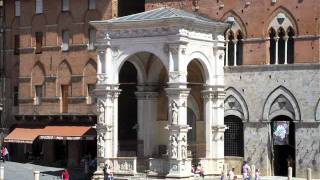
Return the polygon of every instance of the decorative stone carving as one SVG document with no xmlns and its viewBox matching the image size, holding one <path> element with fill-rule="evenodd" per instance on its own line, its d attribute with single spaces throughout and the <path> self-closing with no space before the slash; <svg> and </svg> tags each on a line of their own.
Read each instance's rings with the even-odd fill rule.
<svg viewBox="0 0 320 180">
<path fill-rule="evenodd" d="M 178 149 L 177 145 L 178 147 L 177 138 L 175 135 L 172 135 L 170 139 L 171 139 L 171 157 L 172 159 L 176 159 L 177 157 L 177 147 Z"/>
<path fill-rule="evenodd" d="M 104 149 L 105 135 L 107 133 L 101 132 L 99 132 L 98 135 L 97 139 L 98 151 L 98 156 L 100 157 L 104 157 L 104 151 L 105 147 Z"/>
<path fill-rule="evenodd" d="M 171 105 L 170 103 L 171 111 L 172 121 L 172 125 L 177 125 L 178 123 L 178 116 L 179 108 L 175 100 L 172 100 Z"/>
<path fill-rule="evenodd" d="M 108 78 L 106 74 L 98 74 L 97 76 L 98 82 L 96 83 L 100 84 L 104 84 Z"/>
</svg>

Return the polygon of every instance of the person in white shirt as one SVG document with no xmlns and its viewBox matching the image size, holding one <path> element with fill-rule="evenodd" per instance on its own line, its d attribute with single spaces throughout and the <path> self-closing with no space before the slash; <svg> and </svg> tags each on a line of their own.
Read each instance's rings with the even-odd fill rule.
<svg viewBox="0 0 320 180">
<path fill-rule="evenodd" d="M 233 180 L 234 178 L 234 168 L 232 168 L 228 173 L 228 180 Z"/>
</svg>

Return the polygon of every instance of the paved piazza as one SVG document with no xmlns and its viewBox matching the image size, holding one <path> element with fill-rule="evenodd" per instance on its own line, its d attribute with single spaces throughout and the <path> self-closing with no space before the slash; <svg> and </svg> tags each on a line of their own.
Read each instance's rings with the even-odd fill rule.
<svg viewBox="0 0 320 180">
<path fill-rule="evenodd" d="M 5 180 L 32 180 L 34 179 L 33 172 L 37 170 L 40 171 L 40 180 L 59 180 L 61 179 L 60 175 L 63 168 L 50 167 L 38 165 L 27 163 L 6 162 L 4 163 L 0 162 L 3 167 L 4 165 L 4 170 Z M 84 180 L 85 178 L 81 176 L 82 171 L 77 171 L 75 170 L 70 172 L 71 178 L 69 179 L 74 180 Z"/>
</svg>

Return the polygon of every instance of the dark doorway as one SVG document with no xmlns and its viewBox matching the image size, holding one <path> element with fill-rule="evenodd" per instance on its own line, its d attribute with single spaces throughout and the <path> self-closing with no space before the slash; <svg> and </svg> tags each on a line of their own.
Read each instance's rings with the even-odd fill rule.
<svg viewBox="0 0 320 180">
<path fill-rule="evenodd" d="M 193 158 L 194 158 L 197 153 L 196 150 L 197 150 L 196 145 L 196 116 L 194 112 L 189 108 L 187 108 L 187 123 L 192 129 L 189 130 L 187 134 L 188 148 L 188 150 L 191 150 Z"/>
<path fill-rule="evenodd" d="M 118 0 L 118 17 L 125 16 L 142 12 L 146 11 L 145 10 L 145 0 Z"/>
<path fill-rule="evenodd" d="M 129 62 L 125 62 L 120 71 L 119 78 L 121 92 L 119 97 L 118 110 L 118 130 L 119 150 L 121 156 L 136 156 L 137 150 L 137 132 L 138 128 L 137 119 L 137 100 L 135 94 L 137 90 L 136 86 L 137 84 L 137 71 L 133 64 Z"/>
<path fill-rule="evenodd" d="M 229 115 L 224 118 L 224 123 L 227 127 L 228 128 L 225 132 L 224 134 L 225 138 L 224 147 L 224 152 L 225 156 L 232 156 L 243 157 L 244 155 L 244 148 L 243 128 L 243 124 L 242 120 L 238 117 L 237 116 Z"/>
<path fill-rule="evenodd" d="M 293 176 L 295 176 L 295 125 L 292 120 L 292 119 L 286 116 L 278 116 L 272 120 L 271 128 L 272 134 L 273 135 L 276 129 L 275 126 L 275 122 L 284 121 L 284 122 L 288 122 L 289 126 L 288 130 L 289 128 L 288 142 L 283 145 L 279 145 L 275 144 L 275 142 L 273 139 L 273 144 L 274 164 L 274 175 L 277 176 L 287 176 L 288 174 L 288 166 L 291 166 L 293 170 Z"/>
</svg>

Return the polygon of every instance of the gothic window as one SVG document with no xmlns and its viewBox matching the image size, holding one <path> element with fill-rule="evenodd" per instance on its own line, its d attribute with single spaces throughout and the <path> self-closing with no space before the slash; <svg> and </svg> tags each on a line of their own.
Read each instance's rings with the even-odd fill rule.
<svg viewBox="0 0 320 180">
<path fill-rule="evenodd" d="M 36 9 L 35 10 L 36 14 L 40 14 L 43 13 L 43 0 L 36 0 Z"/>
<path fill-rule="evenodd" d="M 235 21 L 235 18 L 231 16 L 232 17 L 228 17 L 228 19 L 226 21 L 231 24 L 231 25 L 230 29 L 228 29 L 225 35 L 226 42 L 225 57 L 225 65 L 228 66 L 233 66 L 242 65 L 243 63 L 243 41 L 244 35 L 239 24 Z"/>
<path fill-rule="evenodd" d="M 236 65 L 242 65 L 243 61 L 243 36 L 241 31 L 238 31 L 237 37 L 237 41 L 236 50 L 237 48 L 236 55 Z"/>
<path fill-rule="evenodd" d="M 285 30 L 284 32 L 283 28 L 279 28 L 278 33 L 278 64 L 284 64 L 285 62 Z"/>
<path fill-rule="evenodd" d="M 269 40 L 270 38 L 269 42 L 270 44 L 269 48 L 270 60 L 270 64 L 275 64 L 275 56 L 276 52 L 275 54 L 276 48 L 276 42 L 275 38 L 276 34 L 275 30 L 272 27 L 269 31 Z"/>
<path fill-rule="evenodd" d="M 270 64 L 290 64 L 294 63 L 294 38 L 295 32 L 293 28 L 293 26 L 289 18 L 283 13 L 279 13 L 271 22 L 269 26 L 270 49 L 269 50 Z"/>
<path fill-rule="evenodd" d="M 42 96 L 43 98 L 43 86 L 41 85 L 36 85 L 35 88 L 35 105 L 39 105 L 41 102 L 40 103 Z"/>
<path fill-rule="evenodd" d="M 293 28 L 291 27 L 289 27 L 287 31 L 288 36 L 287 49 L 287 63 L 289 64 L 293 64 L 294 62 L 294 38 L 293 38 L 295 34 Z"/>
<path fill-rule="evenodd" d="M 239 117 L 231 115 L 226 117 L 225 118 L 224 122 L 228 129 L 225 132 L 225 136 L 224 134 L 225 139 L 224 144 L 224 152 L 225 156 L 234 156 L 243 157 L 244 155 L 244 147 L 243 142 L 244 144 L 243 137 L 243 125 L 242 121 Z"/>
</svg>

